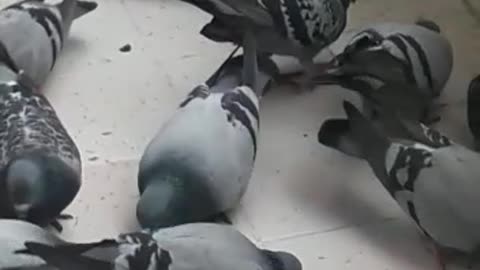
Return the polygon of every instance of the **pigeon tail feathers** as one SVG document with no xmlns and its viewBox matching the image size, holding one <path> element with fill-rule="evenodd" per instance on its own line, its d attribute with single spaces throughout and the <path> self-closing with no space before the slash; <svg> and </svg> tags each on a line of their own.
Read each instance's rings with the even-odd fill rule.
<svg viewBox="0 0 480 270">
<path fill-rule="evenodd" d="M 350 156 L 360 158 L 364 158 L 360 151 L 359 147 L 353 139 L 351 135 L 350 124 L 347 119 L 327 119 L 322 125 L 318 133 L 317 137 L 319 143 L 323 145 L 341 152 Z"/>
<path fill-rule="evenodd" d="M 349 136 L 351 136 L 352 140 L 359 148 L 358 148 L 362 156 L 368 161 L 376 161 L 383 158 L 384 155 L 391 143 L 383 130 L 376 128 L 371 121 L 366 118 L 353 104 L 347 101 L 343 101 L 343 106 L 348 118 L 350 130 Z"/>
<path fill-rule="evenodd" d="M 54 247 L 47 245 L 39 243 L 31 242 L 26 242 L 25 245 L 29 253 L 37 256 L 44 260 L 47 264 L 55 267 L 61 270 L 83 270 L 87 269 L 104 270 L 113 270 L 114 266 L 112 263 L 91 258 L 74 253 L 70 252 L 62 247 Z"/>
</svg>

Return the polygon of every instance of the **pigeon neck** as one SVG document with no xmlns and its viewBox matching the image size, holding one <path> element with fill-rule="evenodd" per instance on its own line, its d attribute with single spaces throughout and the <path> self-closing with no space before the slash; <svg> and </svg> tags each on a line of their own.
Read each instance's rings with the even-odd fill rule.
<svg viewBox="0 0 480 270">
<path fill-rule="evenodd" d="M 154 229 L 172 226 L 190 222 L 199 221 L 211 215 L 218 207 L 208 186 L 210 181 L 201 175 L 203 174 L 190 168 L 180 167 L 173 165 L 169 167 L 164 167 L 158 173 L 147 175 L 148 179 L 144 179 L 146 184 L 137 207 L 137 218 L 143 228 Z"/>
</svg>

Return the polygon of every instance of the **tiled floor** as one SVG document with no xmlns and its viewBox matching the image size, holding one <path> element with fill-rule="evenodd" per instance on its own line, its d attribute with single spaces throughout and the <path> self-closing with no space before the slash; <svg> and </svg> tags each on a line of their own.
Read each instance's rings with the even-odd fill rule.
<svg viewBox="0 0 480 270">
<path fill-rule="evenodd" d="M 193 86 L 207 78 L 229 51 L 231 46 L 211 43 L 196 33 L 210 17 L 176 0 L 101 0 L 98 10 L 76 22 L 60 59 L 44 90 L 82 151 L 84 170 L 84 184 L 78 197 L 66 212 L 76 216 L 75 220 L 65 222 L 64 237 L 74 240 L 90 240 L 136 229 L 134 210 L 137 198 L 136 175 L 138 160 L 144 148 L 160 126 L 171 114 L 179 102 Z M 387 269 L 392 270 L 435 269 L 435 264 L 422 237 L 387 195 L 363 163 L 327 149 L 316 142 L 316 134 L 324 118 L 341 114 L 340 102 L 347 92 L 334 88 L 319 88 L 317 92 L 299 94 L 280 87 L 262 100 L 260 148 L 254 174 L 248 191 L 234 215 L 236 227 L 263 246 L 291 251 L 299 256 L 306 270 L 325 269 Z M 452 42 L 455 50 L 455 71 L 443 97 L 450 103 L 439 128 L 460 142 L 471 143 L 464 119 L 465 91 L 469 79 L 480 70 L 480 26 L 467 14 L 460 0 L 359 0 L 352 9 L 350 27 L 373 21 L 411 21 L 420 16 L 437 20 Z M 122 53 L 117 49 L 128 43 L 134 47 L 130 53 Z"/>
</svg>

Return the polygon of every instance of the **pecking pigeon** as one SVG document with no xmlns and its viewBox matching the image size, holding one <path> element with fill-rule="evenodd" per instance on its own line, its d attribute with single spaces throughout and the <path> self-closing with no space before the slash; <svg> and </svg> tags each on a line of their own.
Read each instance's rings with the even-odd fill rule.
<svg viewBox="0 0 480 270">
<path fill-rule="evenodd" d="M 387 22 L 371 25 L 352 32 L 358 32 L 345 47 L 343 51 L 335 57 L 332 62 L 336 62 L 331 71 L 340 75 L 344 69 L 347 75 L 360 72 L 362 66 L 367 68 L 365 76 L 372 77 L 374 82 L 378 80 L 389 80 L 400 81 L 416 85 L 429 96 L 438 97 L 443 89 L 451 74 L 453 62 L 453 53 L 451 44 L 441 32 L 439 27 L 435 22 L 427 20 L 419 20 L 414 24 L 391 23 Z M 383 68 L 375 65 L 376 59 L 362 59 L 362 62 L 354 55 L 363 51 L 383 51 L 403 62 L 403 66 L 397 68 L 395 72 L 390 73 L 388 68 Z M 372 83 L 373 88 L 376 83 Z"/>
<path fill-rule="evenodd" d="M 355 90 L 364 96 L 366 89 L 372 90 L 398 88 L 408 89 L 410 97 L 418 96 L 418 101 L 411 106 L 427 113 L 424 119 L 426 124 L 437 121 L 439 118 L 428 117 L 441 106 L 433 103 L 433 99 L 439 96 L 450 76 L 453 62 L 452 53 L 452 48 L 448 40 L 441 34 L 438 26 L 432 21 L 420 20 L 415 24 L 383 23 L 370 26 L 358 31 L 340 54 L 332 60 L 332 66 L 326 69 L 322 75 L 317 76 L 315 82 L 319 84 L 339 84 L 348 89 Z M 368 114 L 374 113 L 370 99 L 366 98 L 364 102 L 364 112 Z M 394 105 L 396 96 L 403 95 L 399 93 L 395 96 L 383 95 L 384 102 L 390 99 L 389 103 Z M 384 87 L 386 83 L 389 87 Z"/>
<path fill-rule="evenodd" d="M 310 81 L 323 65 L 313 63 L 313 57 L 320 51 L 326 48 L 339 37 L 344 30 L 347 22 L 347 11 L 350 5 L 354 0 L 181 0 L 199 8 L 213 16 L 212 20 L 200 30 L 202 35 L 216 42 L 231 42 L 241 45 L 246 31 L 250 31 L 255 40 L 260 52 L 297 57 L 306 70 L 306 74 L 300 81 L 301 85 L 310 87 Z"/>
<path fill-rule="evenodd" d="M 467 94 L 467 119 L 469 128 L 474 138 L 475 146 L 475 150 L 480 151 L 480 75 L 477 75 L 470 83 Z"/>
<path fill-rule="evenodd" d="M 68 34 L 73 20 L 95 9 L 98 5 L 94 2 L 76 0 L 64 0 L 58 4 L 54 5 L 48 4 L 41 0 L 25 0 L 6 7 L 0 11 L 0 61 L 5 63 L 13 70 L 18 73 L 22 69 L 28 77 L 34 82 L 37 87 L 43 85 L 50 71 L 54 66 L 56 59 L 62 48 L 65 40 Z"/>
<path fill-rule="evenodd" d="M 254 164 L 257 147 L 257 138 L 259 127 L 259 98 L 277 71 L 275 63 L 264 55 L 259 57 L 259 74 L 252 72 L 257 66 L 255 47 L 244 47 L 244 56 L 231 59 L 233 53 L 211 77 L 202 85 L 196 87 L 181 104 L 174 116 L 165 124 L 147 147 L 140 161 L 138 183 L 141 197 L 137 207 L 137 216 L 142 227 L 151 228 L 167 227 L 184 223 L 212 221 L 219 217 L 223 217 L 224 212 L 236 206 L 246 190 Z"/>
<path fill-rule="evenodd" d="M 17 251 L 20 253 L 36 255 L 40 257 L 50 265 L 62 270 L 92 269 L 99 270 L 112 270 L 116 269 L 133 270 L 143 270 L 152 269 L 165 270 L 169 269 L 184 270 L 192 269 L 207 270 L 301 270 L 302 266 L 299 260 L 293 255 L 289 253 L 259 249 L 243 235 L 230 226 L 216 224 L 194 223 L 149 232 L 145 231 L 120 235 L 115 239 L 106 239 L 95 243 L 79 244 L 55 244 L 32 242 L 25 242 L 26 249 Z"/>
<path fill-rule="evenodd" d="M 46 98 L 39 94 L 34 93 L 30 85 L 17 78 L 17 74 L 4 65 L 0 65 L 0 199 L 0 218 L 13 218 L 25 220 L 43 226 L 51 224 L 61 231 L 61 226 L 55 219 L 63 216 L 59 214 L 69 205 L 76 195 L 80 187 L 81 182 L 81 162 L 79 152 L 75 144 L 61 123 L 54 110 Z"/>
<path fill-rule="evenodd" d="M 49 270 L 57 270 L 55 267 L 46 265 L 44 261 L 36 256 L 32 255 L 15 253 L 19 250 L 25 249 L 24 243 L 27 241 L 32 241 L 44 244 L 56 245 L 65 243 L 62 240 L 53 234 L 33 224 L 23 221 L 18 220 L 0 219 L 0 269 Z"/>
<path fill-rule="evenodd" d="M 356 145 L 363 158 L 367 161 L 376 176 L 391 195 L 401 207 L 416 223 L 421 229 L 435 244 L 437 257 L 443 268 L 447 259 L 454 259 L 467 258 L 472 265 L 478 258 L 478 249 L 480 245 L 480 234 L 477 229 L 480 224 L 480 215 L 477 215 L 476 207 L 480 202 L 480 182 L 478 182 L 480 155 L 452 141 L 438 132 L 419 123 L 410 123 L 418 126 L 419 136 L 423 136 L 439 143 L 437 147 L 431 147 L 415 140 L 391 140 L 382 129 L 377 128 L 349 102 L 344 102 L 344 107 L 348 118 L 345 131 Z"/>
</svg>

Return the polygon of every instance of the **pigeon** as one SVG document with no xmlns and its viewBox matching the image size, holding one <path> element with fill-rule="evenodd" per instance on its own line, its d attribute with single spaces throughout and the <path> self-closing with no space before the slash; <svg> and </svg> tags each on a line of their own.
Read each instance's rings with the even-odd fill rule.
<svg viewBox="0 0 480 270">
<path fill-rule="evenodd" d="M 65 0 L 55 5 L 48 4 L 41 0 L 24 0 L 8 6 L 0 11 L 0 61 L 7 63 L 9 67 L 17 73 L 23 70 L 25 76 L 29 77 L 35 84 L 37 88 L 43 85 L 48 75 L 55 64 L 58 55 L 63 47 L 64 42 L 69 33 L 70 28 L 73 20 L 82 16 L 96 9 L 98 3 L 78 0 Z"/>
<path fill-rule="evenodd" d="M 452 45 L 441 33 L 439 27 L 435 22 L 421 19 L 415 24 L 385 23 L 377 24 L 358 31 L 340 54 L 333 59 L 329 68 L 324 69 L 324 74 L 318 76 L 313 80 L 318 84 L 342 84 L 341 81 L 354 81 L 354 83 L 344 83 L 347 89 L 358 91 L 359 87 L 368 88 L 372 90 L 387 89 L 393 86 L 402 88 L 411 91 L 410 95 L 418 95 L 420 100 L 417 102 L 423 103 L 422 110 L 428 110 L 432 113 L 445 105 L 441 104 L 433 104 L 433 99 L 439 96 L 450 76 L 452 70 L 453 60 Z M 364 113 L 371 109 L 368 100 L 364 104 Z M 427 120 L 438 121 L 439 117 Z M 394 103 L 392 96 L 390 103 Z M 382 86 L 389 84 L 387 88 Z"/>
<path fill-rule="evenodd" d="M 468 126 L 474 138 L 475 146 L 474 145 L 475 150 L 480 151 L 480 75 L 477 75 L 470 83 L 467 94 L 467 116 Z"/>
<path fill-rule="evenodd" d="M 35 255 L 19 254 L 16 251 L 25 249 L 24 243 L 27 241 L 33 241 L 44 244 L 57 245 L 64 244 L 65 242 L 55 235 L 31 223 L 19 220 L 7 219 L 0 219 L 0 242 L 2 243 L 0 246 L 0 269 L 51 270 L 59 270 L 54 267 L 46 265 L 45 261 Z"/>
<path fill-rule="evenodd" d="M 347 21 L 347 12 L 350 6 L 356 0 L 240 0 L 182 0 L 212 15 L 212 20 L 201 29 L 200 33 L 207 38 L 216 42 L 230 42 L 241 45 L 245 32 L 249 31 L 255 40 L 260 52 L 296 57 L 305 68 L 305 75 L 298 80 L 301 87 L 308 88 L 312 86 L 310 81 L 322 66 L 321 62 L 314 65 L 313 58 L 318 52 L 328 48 L 330 44 L 336 40 L 345 29 Z"/>
<path fill-rule="evenodd" d="M 332 61 L 337 63 L 322 75 L 316 77 L 317 83 L 324 84 L 335 84 L 347 89 L 354 91 L 361 95 L 363 102 L 363 112 L 372 122 L 376 126 L 383 129 L 390 138 L 414 138 L 434 148 L 437 144 L 424 138 L 414 137 L 419 133 L 411 131 L 412 126 L 404 126 L 409 122 L 421 122 L 425 124 L 431 124 L 441 119 L 436 113 L 443 105 L 434 103 L 435 99 L 440 94 L 450 75 L 452 66 L 451 54 L 451 47 L 448 40 L 439 35 L 440 27 L 432 21 L 426 20 L 420 20 L 414 25 L 387 23 L 379 24 L 374 27 L 369 27 L 357 33 L 338 56 Z M 329 119 L 323 123 L 318 135 L 319 142 L 323 144 L 339 144 L 337 150 L 354 157 L 361 157 L 348 135 L 340 136 L 349 124 L 343 119 Z M 438 60 L 433 56 L 442 56 L 446 63 L 433 64 Z M 398 118 L 409 121 L 397 121 Z M 428 77 L 432 78 L 430 85 Z"/>
<path fill-rule="evenodd" d="M 46 243 L 31 241 L 25 243 L 26 248 L 16 251 L 21 254 L 29 254 L 39 256 L 51 266 L 56 266 L 59 270 L 70 269 L 84 269 L 107 270 L 122 269 L 141 270 L 154 269 L 165 270 L 169 269 L 184 270 L 192 269 L 207 270 L 302 270 L 302 264 L 295 255 L 281 251 L 274 251 L 258 248 L 243 235 L 231 226 L 205 223 L 192 223 L 174 227 L 151 231 L 147 230 L 119 235 L 116 239 L 105 239 L 97 242 L 81 244 L 68 243 L 64 244 Z"/>
<path fill-rule="evenodd" d="M 60 231 L 62 229 L 56 218 L 68 218 L 60 213 L 72 202 L 78 192 L 81 184 L 81 165 L 80 154 L 74 142 L 63 126 L 50 103 L 43 95 L 34 93 L 28 80 L 24 82 L 21 78 L 17 80 L 17 74 L 5 65 L 0 65 L 0 218 L 12 218 L 24 220 L 43 226 L 52 225 Z"/>
<path fill-rule="evenodd" d="M 378 179 L 405 212 L 432 241 L 435 247 L 437 258 L 443 270 L 447 260 L 466 259 L 469 264 L 475 264 L 478 257 L 478 249 L 480 245 L 480 233 L 477 233 L 480 219 L 475 207 L 480 203 L 480 185 L 477 181 L 480 170 L 477 165 L 480 164 L 480 155 L 453 141 L 438 132 L 419 123 L 410 123 L 418 126 L 418 130 L 424 134 L 419 134 L 439 143 L 437 147 L 432 147 L 415 140 L 393 140 L 388 137 L 383 130 L 375 127 L 354 105 L 346 101 L 343 105 L 347 115 L 347 127 L 345 131 L 350 136 Z"/>
<path fill-rule="evenodd" d="M 194 88 L 180 105 L 173 117 L 167 121 L 147 147 L 140 161 L 138 179 L 138 185 L 141 196 L 137 206 L 137 218 L 142 228 L 159 228 L 194 222 L 211 222 L 223 219 L 229 223 L 224 213 L 238 204 L 246 189 L 253 169 L 257 149 L 259 125 L 259 100 L 277 72 L 276 65 L 266 54 L 256 54 L 255 45 L 247 42 L 243 56 L 232 58 L 238 47 L 205 83 Z"/>
</svg>

